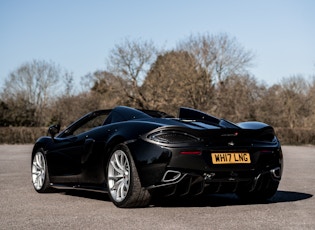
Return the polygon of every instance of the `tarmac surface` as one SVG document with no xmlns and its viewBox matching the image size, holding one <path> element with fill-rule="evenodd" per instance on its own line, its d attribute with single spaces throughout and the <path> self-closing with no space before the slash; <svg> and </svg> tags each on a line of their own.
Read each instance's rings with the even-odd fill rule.
<svg viewBox="0 0 315 230">
<path fill-rule="evenodd" d="M 244 204 L 234 194 L 217 195 L 209 195 L 203 200 L 195 200 L 175 202 L 163 202 L 145 208 L 131 209 L 118 209 L 110 202 L 107 194 L 94 192 L 78 191 L 62 191 L 58 193 L 39 194 L 33 189 L 30 170 L 32 145 L 0 145 L 0 229 L 128 229 L 243 229 L 315 229 L 315 146 L 283 146 L 284 160 L 284 168 L 283 177 L 276 195 L 266 203 Z"/>
</svg>

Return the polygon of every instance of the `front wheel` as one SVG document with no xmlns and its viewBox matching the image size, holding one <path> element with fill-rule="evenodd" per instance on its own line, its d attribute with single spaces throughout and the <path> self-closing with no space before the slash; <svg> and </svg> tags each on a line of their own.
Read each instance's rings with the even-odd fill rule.
<svg viewBox="0 0 315 230">
<path fill-rule="evenodd" d="M 137 207 L 143 207 L 148 205 L 151 197 L 149 192 L 146 189 L 142 188 L 136 167 L 129 149 L 126 145 L 122 144 L 118 144 L 111 153 L 107 166 L 106 175 L 109 193 L 109 196 L 113 203 L 118 207 L 124 208 Z"/>
<path fill-rule="evenodd" d="M 31 170 L 32 176 L 32 181 L 34 188 L 37 192 L 42 193 L 51 191 L 50 182 L 49 178 L 47 165 L 46 158 L 44 154 L 42 149 L 40 149 L 36 151 L 37 152 L 33 155 L 32 162 Z"/>
</svg>

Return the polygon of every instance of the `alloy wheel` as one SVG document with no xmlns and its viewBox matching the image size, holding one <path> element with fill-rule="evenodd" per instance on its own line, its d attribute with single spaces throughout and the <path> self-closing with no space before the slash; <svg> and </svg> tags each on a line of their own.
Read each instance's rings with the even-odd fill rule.
<svg viewBox="0 0 315 230">
<path fill-rule="evenodd" d="M 46 164 L 44 155 L 40 152 L 37 152 L 34 156 L 32 164 L 32 181 L 34 186 L 36 190 L 41 190 L 45 182 L 46 170 Z"/>
<path fill-rule="evenodd" d="M 112 154 L 108 167 L 108 181 L 109 193 L 110 191 L 112 197 L 116 202 L 120 202 L 124 200 L 126 197 L 128 193 L 130 185 L 130 175 L 131 173 L 130 168 L 130 164 L 127 156 L 125 152 L 121 150 L 117 150 Z"/>
</svg>

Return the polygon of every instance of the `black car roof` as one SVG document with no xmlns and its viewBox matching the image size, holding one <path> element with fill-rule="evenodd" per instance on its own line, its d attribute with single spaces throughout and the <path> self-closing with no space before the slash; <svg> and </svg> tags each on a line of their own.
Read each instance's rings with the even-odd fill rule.
<svg viewBox="0 0 315 230">
<path fill-rule="evenodd" d="M 118 106 L 113 109 L 104 123 L 105 124 L 115 123 L 137 119 L 163 118 L 168 118 L 173 117 L 163 112 L 152 110 L 140 110 L 133 108 L 125 106 Z M 226 128 L 239 128 L 238 126 L 230 122 L 223 119 L 219 119 L 215 117 L 194 109 L 189 108 L 181 107 L 179 113 L 178 120 L 186 120 L 197 121 L 202 122 L 209 125 L 221 127 Z"/>
<path fill-rule="evenodd" d="M 119 107 L 115 107 L 111 112 L 109 116 L 106 120 L 105 122 L 106 124 L 119 122 L 124 121 L 126 121 L 136 119 L 141 119 L 152 118 L 149 115 L 139 110 L 132 108 L 124 106 L 117 106 Z"/>
</svg>

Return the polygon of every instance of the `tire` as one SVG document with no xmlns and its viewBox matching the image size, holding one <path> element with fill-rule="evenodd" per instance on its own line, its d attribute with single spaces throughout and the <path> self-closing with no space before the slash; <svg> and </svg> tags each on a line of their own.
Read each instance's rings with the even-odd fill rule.
<svg viewBox="0 0 315 230">
<path fill-rule="evenodd" d="M 251 202 L 264 201 L 274 196 L 277 191 L 279 185 L 279 181 L 272 179 L 270 175 L 265 175 L 258 179 L 258 180 L 254 189 L 252 190 L 248 188 L 242 188 L 238 191 L 236 192 L 239 197 L 243 200 Z"/>
<path fill-rule="evenodd" d="M 117 207 L 123 208 L 127 208 L 144 207 L 148 205 L 150 201 L 151 197 L 150 193 L 145 189 L 141 186 L 141 184 L 136 167 L 129 149 L 126 145 L 120 144 L 115 147 L 111 153 L 107 164 L 106 171 L 106 177 L 108 189 L 108 193 L 111 200 Z"/>
<path fill-rule="evenodd" d="M 32 164 L 31 169 L 32 177 L 32 181 L 34 188 L 38 193 L 42 193 L 51 192 L 52 188 L 50 187 L 50 183 L 46 158 L 44 153 L 42 149 L 38 149 L 35 153 L 32 158 Z"/>
</svg>

